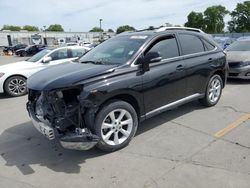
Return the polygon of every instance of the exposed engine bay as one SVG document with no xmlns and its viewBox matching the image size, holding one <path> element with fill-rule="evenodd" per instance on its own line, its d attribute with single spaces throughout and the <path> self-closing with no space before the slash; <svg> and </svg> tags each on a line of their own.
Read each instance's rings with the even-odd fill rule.
<svg viewBox="0 0 250 188">
<path fill-rule="evenodd" d="M 79 100 L 79 96 L 81 93 L 81 88 L 71 88 L 69 89 L 58 90 L 52 91 L 41 91 L 29 90 L 29 101 L 27 104 L 27 108 L 32 121 L 36 128 L 50 140 L 58 138 L 62 146 L 69 149 L 87 150 L 95 146 L 99 140 L 97 136 L 91 133 L 91 125 L 88 125 L 87 121 L 90 122 L 90 120 L 85 120 L 89 118 L 89 109 L 85 106 L 83 102 Z"/>
</svg>

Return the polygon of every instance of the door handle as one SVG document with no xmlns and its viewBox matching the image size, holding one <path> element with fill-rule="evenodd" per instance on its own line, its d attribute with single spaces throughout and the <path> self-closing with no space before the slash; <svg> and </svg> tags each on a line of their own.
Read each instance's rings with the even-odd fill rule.
<svg viewBox="0 0 250 188">
<path fill-rule="evenodd" d="M 213 61 L 213 58 L 209 58 L 208 61 L 211 62 Z"/>
<path fill-rule="evenodd" d="M 181 71 L 184 70 L 184 66 L 182 65 L 178 65 L 176 68 L 177 71 Z"/>
</svg>

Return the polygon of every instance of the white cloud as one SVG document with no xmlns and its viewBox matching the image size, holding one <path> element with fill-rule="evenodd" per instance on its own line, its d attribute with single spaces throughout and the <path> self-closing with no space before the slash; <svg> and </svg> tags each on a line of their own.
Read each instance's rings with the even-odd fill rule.
<svg viewBox="0 0 250 188">
<path fill-rule="evenodd" d="M 35 25 L 41 27 L 44 25 L 48 25 L 56 23 L 62 24 L 67 32 L 70 28 L 73 31 L 88 31 L 93 27 L 99 25 L 99 18 L 103 18 L 103 25 L 104 29 L 112 28 L 115 29 L 121 25 L 128 24 L 133 26 L 138 29 L 142 29 L 151 25 L 155 26 L 159 26 L 167 22 L 182 25 L 186 22 L 187 15 L 192 11 L 204 11 L 208 6 L 215 5 L 224 5 L 228 10 L 233 10 L 238 2 L 244 2 L 241 0 L 211 0 L 207 1 L 195 0 L 181 0 L 177 1 L 169 0 L 128 0 L 124 1 L 120 0 L 94 0 L 90 1 L 76 0 L 45 0 L 41 1 L 31 0 L 0 0 L 0 26 L 5 24 L 26 25 L 24 24 Z"/>
</svg>

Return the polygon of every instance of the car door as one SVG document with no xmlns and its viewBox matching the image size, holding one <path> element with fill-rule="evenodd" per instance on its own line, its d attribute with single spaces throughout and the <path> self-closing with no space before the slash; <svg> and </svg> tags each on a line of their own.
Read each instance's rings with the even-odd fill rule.
<svg viewBox="0 0 250 188">
<path fill-rule="evenodd" d="M 185 66 L 181 56 L 180 56 L 178 44 L 175 35 L 168 35 L 155 40 L 145 52 L 144 56 L 150 52 L 157 52 L 161 55 L 162 59 L 160 62 L 150 64 L 150 70 L 143 75 L 144 101 L 145 106 L 145 110 L 147 117 L 152 115 L 161 111 L 164 106 L 168 104 L 172 103 L 185 97 L 186 93 Z"/>
<path fill-rule="evenodd" d="M 209 53 L 215 49 L 215 46 L 214 46 L 207 41 L 194 34 L 180 33 L 179 34 L 179 40 L 181 48 L 181 52 L 185 60 L 184 59 L 186 69 L 187 79 L 187 95 L 190 96 L 196 94 L 201 94 L 205 92 L 206 86 L 207 81 L 211 73 L 211 64 L 216 57 L 217 56 L 213 53 Z"/>
</svg>

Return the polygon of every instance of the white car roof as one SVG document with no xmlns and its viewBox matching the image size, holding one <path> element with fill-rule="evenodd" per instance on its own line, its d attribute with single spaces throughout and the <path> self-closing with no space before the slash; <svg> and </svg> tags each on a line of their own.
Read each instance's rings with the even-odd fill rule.
<svg viewBox="0 0 250 188">
<path fill-rule="evenodd" d="M 54 50 L 63 49 L 82 49 L 89 50 L 91 49 L 85 46 L 62 46 L 64 47 L 59 47 L 54 49 Z"/>
</svg>

